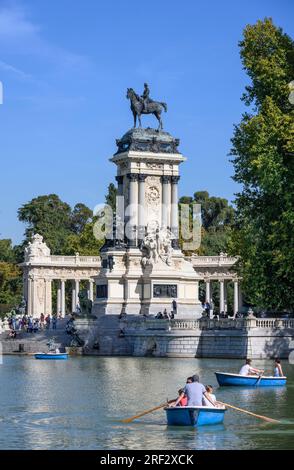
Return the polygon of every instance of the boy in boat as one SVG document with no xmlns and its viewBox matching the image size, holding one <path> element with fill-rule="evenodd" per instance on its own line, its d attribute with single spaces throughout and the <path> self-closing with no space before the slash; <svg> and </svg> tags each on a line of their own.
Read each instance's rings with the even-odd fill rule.
<svg viewBox="0 0 294 470">
<path fill-rule="evenodd" d="M 246 361 L 245 365 L 242 366 L 239 372 L 239 375 L 245 376 L 248 375 L 259 375 L 264 373 L 264 370 L 259 369 L 251 367 L 252 360 L 250 359 L 246 359 Z"/>
<path fill-rule="evenodd" d="M 275 359 L 274 373 L 274 377 L 284 377 L 284 376 L 281 364 L 279 359 Z"/>
<path fill-rule="evenodd" d="M 178 390 L 178 395 L 180 399 L 180 402 L 179 400 L 177 405 L 176 404 L 177 400 L 169 404 L 169 406 L 183 406 L 187 406 L 188 400 L 185 394 L 184 393 L 184 388 L 183 390 L 182 388 Z"/>
</svg>

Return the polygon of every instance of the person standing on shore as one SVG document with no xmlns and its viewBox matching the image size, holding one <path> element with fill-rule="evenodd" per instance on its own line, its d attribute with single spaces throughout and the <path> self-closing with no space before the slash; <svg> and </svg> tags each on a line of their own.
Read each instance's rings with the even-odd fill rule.
<svg viewBox="0 0 294 470">
<path fill-rule="evenodd" d="M 41 313 L 40 318 L 40 325 L 41 329 L 44 329 L 44 322 L 45 318 L 43 313 Z"/>
</svg>

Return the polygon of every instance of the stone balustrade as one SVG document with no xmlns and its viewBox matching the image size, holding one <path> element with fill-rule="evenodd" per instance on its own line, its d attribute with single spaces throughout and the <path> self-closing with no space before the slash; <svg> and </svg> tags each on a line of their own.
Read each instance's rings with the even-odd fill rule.
<svg viewBox="0 0 294 470">
<path fill-rule="evenodd" d="M 189 259 L 192 263 L 194 267 L 203 267 L 208 266 L 213 267 L 222 266 L 231 267 L 236 263 L 238 258 L 225 255 L 213 256 L 202 256 L 192 255 Z"/>
<path fill-rule="evenodd" d="M 65 267 L 80 266 L 95 267 L 99 268 L 101 264 L 100 256 L 81 256 L 77 255 L 73 256 L 66 256 L 50 255 L 45 258 L 43 258 L 41 264 L 47 266 L 61 266 Z M 38 258 L 30 258 L 30 264 L 39 264 Z"/>
<path fill-rule="evenodd" d="M 294 329 L 294 319 L 281 319 L 277 318 L 267 319 L 259 319 L 254 317 L 252 318 L 226 318 L 217 320 L 204 318 L 197 320 L 176 320 L 174 319 L 170 321 L 171 329 L 208 329 L 212 330 L 225 329 L 249 329 L 253 328 L 274 329 Z"/>
<path fill-rule="evenodd" d="M 254 317 L 252 318 L 225 318 L 216 320 L 212 319 L 202 318 L 193 320 L 191 319 L 174 319 L 170 320 L 149 318 L 128 320 L 127 325 L 128 330 L 138 331 L 143 329 L 148 331 L 157 330 L 155 331 L 162 330 L 168 331 L 177 330 L 239 330 L 244 329 L 246 330 L 255 328 L 266 329 L 294 329 L 294 319 L 281 319 L 277 318 L 267 319 L 259 319 Z"/>
</svg>

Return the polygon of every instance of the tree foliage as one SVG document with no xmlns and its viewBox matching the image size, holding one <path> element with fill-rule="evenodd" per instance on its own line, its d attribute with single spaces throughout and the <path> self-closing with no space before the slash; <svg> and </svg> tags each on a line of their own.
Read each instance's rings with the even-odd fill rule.
<svg viewBox="0 0 294 470">
<path fill-rule="evenodd" d="M 234 209 L 228 202 L 226 199 L 209 195 L 208 191 L 199 191 L 194 193 L 193 197 L 184 196 L 179 200 L 180 204 L 188 204 L 190 207 L 190 218 L 192 223 L 192 208 L 193 204 L 201 204 L 201 219 L 202 223 L 201 236 L 201 244 L 197 252 L 200 255 L 220 255 L 218 253 L 227 251 L 229 236 L 234 217 Z"/>
<path fill-rule="evenodd" d="M 243 278 L 243 286 L 249 300 L 257 306 L 275 309 L 293 309 L 294 301 L 292 289 L 294 284 L 294 246 L 293 242 L 294 224 L 294 136 L 293 107 L 288 100 L 289 92 L 288 84 L 294 77 L 294 45 L 292 39 L 273 24 L 270 18 L 245 27 L 244 37 L 240 44 L 240 50 L 243 66 L 251 80 L 243 97 L 245 104 L 253 106 L 253 111 L 245 113 L 240 124 L 235 127 L 231 152 L 235 172 L 234 179 L 243 186 L 236 198 L 236 222 L 230 246 L 232 253 L 240 255 L 239 270 Z"/>
<path fill-rule="evenodd" d="M 64 253 L 66 246 L 67 237 L 72 233 L 72 213 L 70 205 L 64 202 L 55 194 L 48 195 L 43 195 L 33 199 L 29 202 L 23 205 L 18 211 L 18 219 L 28 225 L 25 231 L 26 242 L 30 240 L 33 234 L 38 233 L 43 236 L 52 253 L 58 255 Z"/>
</svg>

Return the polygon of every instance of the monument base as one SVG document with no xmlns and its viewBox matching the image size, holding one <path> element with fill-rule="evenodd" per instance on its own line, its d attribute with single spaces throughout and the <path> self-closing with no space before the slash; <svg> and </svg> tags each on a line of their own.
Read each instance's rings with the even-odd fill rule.
<svg viewBox="0 0 294 470">
<path fill-rule="evenodd" d="M 97 316 L 104 315 L 138 315 L 147 316 L 167 313 L 169 315 L 173 314 L 177 318 L 197 318 L 201 316 L 202 310 L 198 295 L 198 279 L 191 263 L 185 260 L 183 255 L 179 250 L 175 250 L 168 265 L 160 259 L 153 265 L 142 266 L 142 253 L 137 247 L 120 251 L 109 249 L 101 254 L 102 260 L 102 267 L 99 275 L 94 278 L 96 283 L 96 298 L 93 305 L 93 314 Z"/>
</svg>

